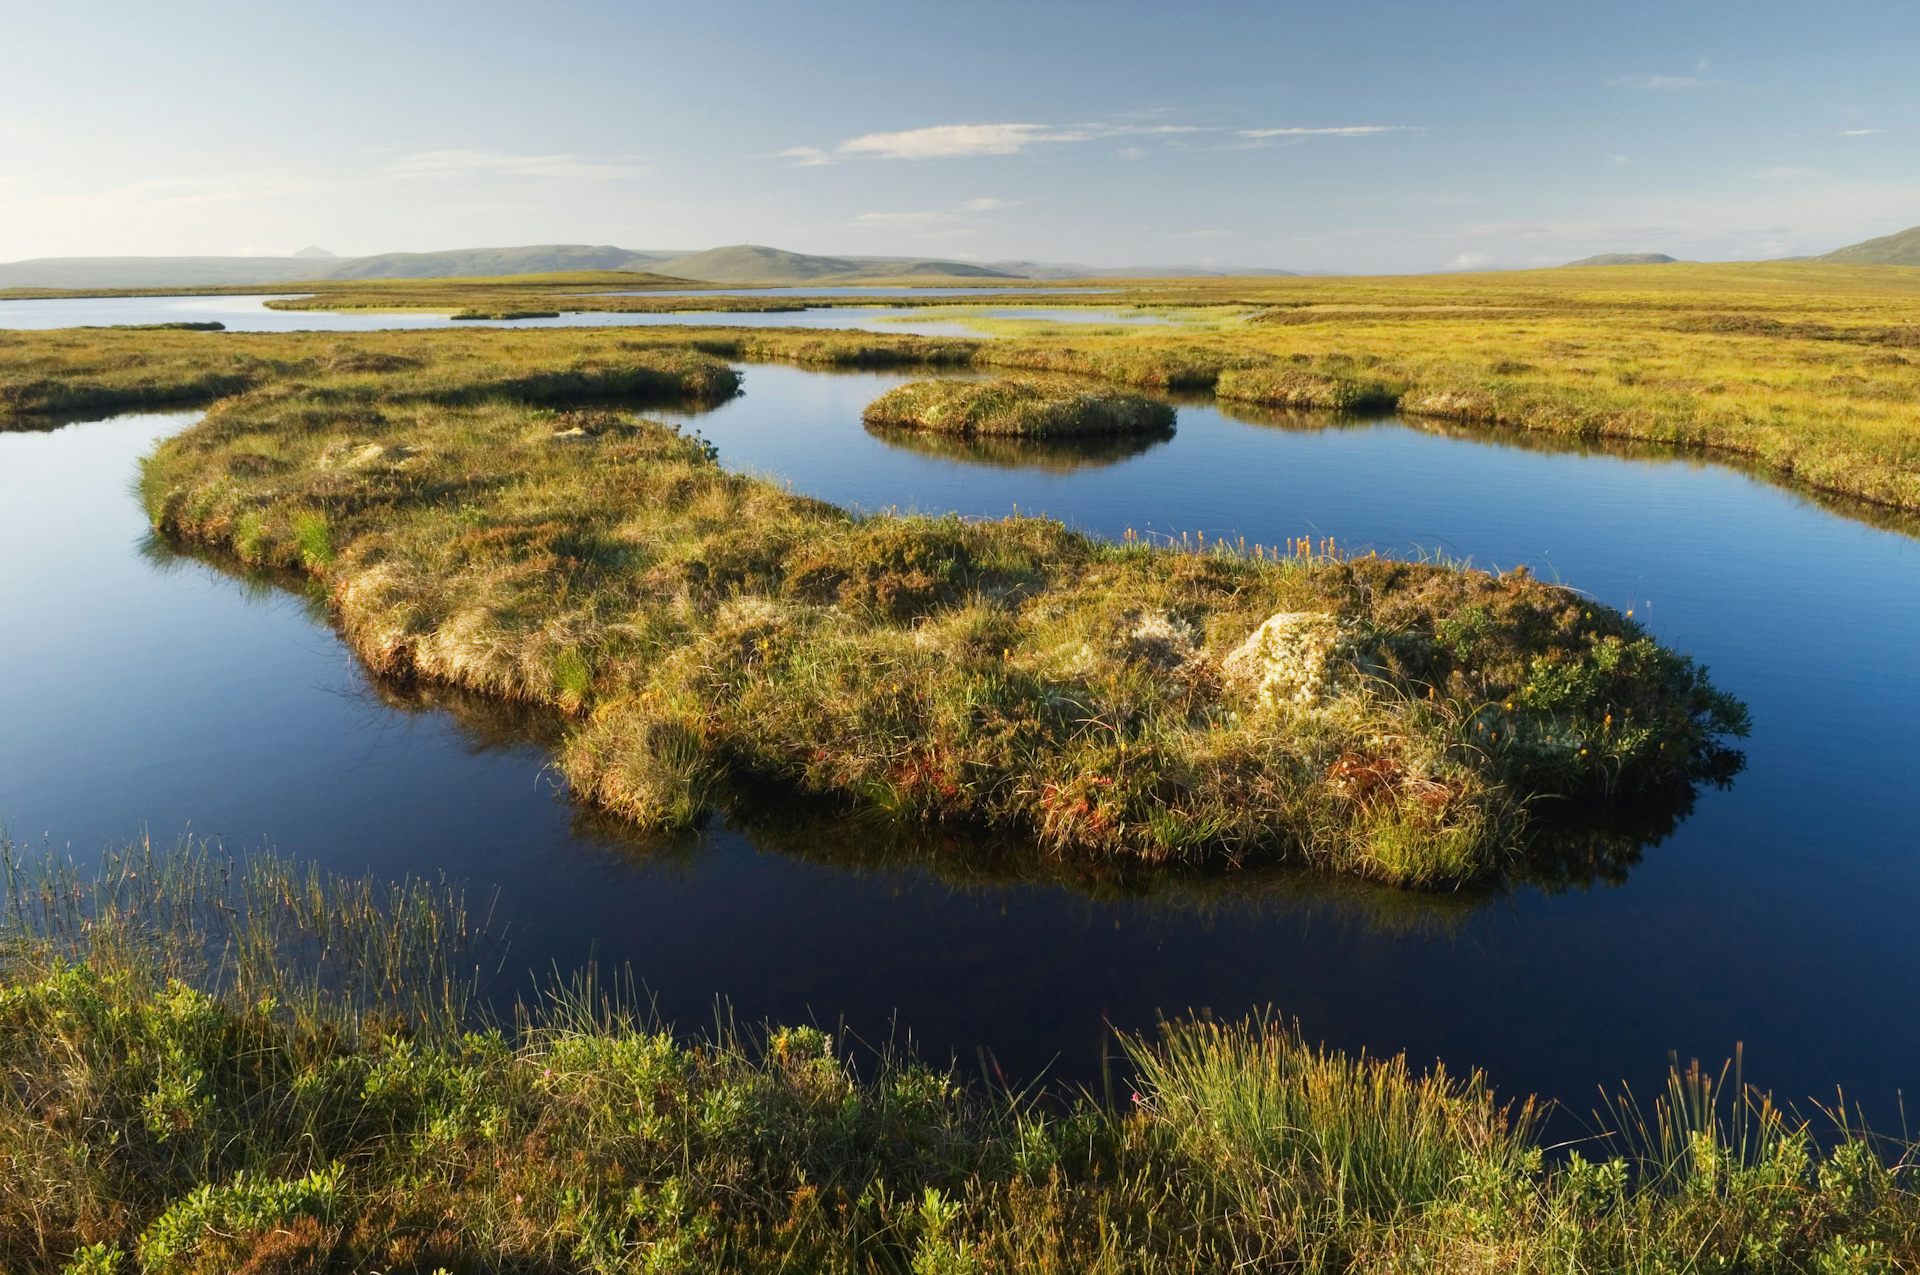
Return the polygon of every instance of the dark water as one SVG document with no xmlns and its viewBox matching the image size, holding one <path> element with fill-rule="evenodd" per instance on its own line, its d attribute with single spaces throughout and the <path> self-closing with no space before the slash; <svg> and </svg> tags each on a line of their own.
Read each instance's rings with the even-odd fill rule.
<svg viewBox="0 0 1920 1275">
<path fill-rule="evenodd" d="M 0 301 L 0 330 L 201 322 L 220 322 L 230 330 L 262 332 L 406 330 L 459 326 L 518 327 L 578 327 L 699 325 L 764 328 L 849 329 L 943 337 L 978 337 L 980 331 L 955 317 L 931 317 L 924 308 L 879 305 L 766 312 L 690 311 L 641 313 L 595 312 L 562 313 L 556 317 L 457 323 L 444 312 L 271 310 L 265 303 L 299 294 L 278 295 L 73 298 Z M 1156 315 L 1093 308 L 1023 308 L 982 311 L 974 317 L 1099 324 L 1155 324 L 1169 321 Z M 757 295 L 752 290 L 732 295 Z"/>
<path fill-rule="evenodd" d="M 264 844 L 350 872 L 452 874 L 482 898 L 497 889 L 519 967 L 627 960 L 670 1018 L 697 1027 L 724 995 L 742 1018 L 846 1020 L 869 1037 L 908 1033 L 936 1057 L 991 1047 L 1012 1073 L 1093 1080 L 1105 1025 L 1148 1026 L 1159 1012 L 1273 1005 L 1328 1042 L 1486 1067 L 1505 1089 L 1547 1092 L 1586 1110 L 1597 1082 L 1656 1080 L 1670 1051 L 1717 1061 L 1745 1041 L 1749 1077 L 1796 1097 L 1844 1088 L 1883 1125 L 1898 1126 L 1895 1092 L 1920 1078 L 1920 853 L 1920 667 L 1920 545 L 1715 466 L 1536 450 L 1420 432 L 1402 425 L 1237 421 L 1210 407 L 1182 407 L 1175 438 L 1129 451 L 933 454 L 868 435 L 858 409 L 900 378 L 752 366 L 743 397 L 697 420 L 730 464 L 788 478 L 799 490 L 868 507 L 1052 512 L 1099 533 L 1197 531 L 1271 542 L 1306 533 L 1393 552 L 1443 551 L 1488 565 L 1526 564 L 1635 612 L 1754 709 L 1748 768 L 1613 884 L 1428 900 L 1290 876 L 1129 892 L 1030 879 L 964 858 L 901 866 L 874 833 L 783 818 L 752 834 L 722 827 L 687 845 L 644 847 L 594 824 L 559 795 L 528 727 L 471 703 L 423 704 L 378 693 L 301 599 L 144 546 L 144 524 L 128 486 L 137 456 L 191 417 L 133 417 L 0 438 L 0 806 L 16 838 L 92 853 L 147 828 L 166 841 L 188 826 L 240 849 Z"/>
</svg>

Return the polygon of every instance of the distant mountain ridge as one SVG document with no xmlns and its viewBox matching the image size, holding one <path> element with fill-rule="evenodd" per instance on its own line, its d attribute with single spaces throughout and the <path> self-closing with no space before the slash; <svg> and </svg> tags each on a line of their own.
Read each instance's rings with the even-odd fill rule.
<svg viewBox="0 0 1920 1275">
<path fill-rule="evenodd" d="M 840 257 L 803 254 L 757 245 L 734 245 L 666 258 L 647 265 L 657 273 L 702 281 L 730 283 L 771 282 L 816 282 L 838 278 L 938 276 L 942 277 L 1008 279 L 1021 277 L 986 266 L 941 259 L 884 257 Z"/>
<path fill-rule="evenodd" d="M 632 250 L 609 245 L 544 245 L 337 257 L 315 246 L 286 257 L 111 257 L 41 258 L 0 264 L 0 288 L 94 289 L 269 285 L 292 282 L 413 278 L 483 277 L 565 271 L 641 271 L 714 284 L 829 285 L 865 279 L 943 278 L 1014 282 L 1096 277 L 1129 278 L 1207 275 L 1282 275 L 1294 272 L 1266 269 L 1236 271 L 1187 266 L 1102 268 L 1071 264 L 1018 261 L 980 263 L 938 258 L 807 254 L 744 243 L 694 252 Z"/>
<path fill-rule="evenodd" d="M 1896 233 L 1849 245 L 1815 258 L 1817 261 L 1843 264 L 1920 266 L 1920 225 Z"/>
</svg>

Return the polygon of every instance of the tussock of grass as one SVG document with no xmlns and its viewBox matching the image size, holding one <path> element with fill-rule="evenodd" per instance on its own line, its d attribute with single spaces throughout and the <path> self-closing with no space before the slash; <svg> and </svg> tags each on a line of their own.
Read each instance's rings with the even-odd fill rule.
<svg viewBox="0 0 1920 1275">
<path fill-rule="evenodd" d="M 1277 1019 L 1171 1021 L 1154 1037 L 1123 1036 L 1136 1091 L 1117 1103 L 970 1087 L 901 1053 L 858 1058 L 844 1039 L 807 1027 L 695 1040 L 678 1037 L 583 977 L 561 984 L 511 1026 L 485 1026 L 460 999 L 421 998 L 416 986 L 459 988 L 472 934 L 451 896 L 312 876 L 267 857 L 245 866 L 141 854 L 89 875 L 9 873 L 0 941 L 0 1251 L 19 1274 L 224 1275 L 228 1272 L 502 1270 L 596 1273 L 679 1271 L 1188 1272 L 1199 1270 L 1605 1272 L 1895 1271 L 1920 1261 L 1920 1205 L 1911 1150 L 1834 1121 L 1824 1139 L 1760 1095 L 1690 1069 L 1650 1108 L 1622 1096 L 1605 1113 L 1610 1134 L 1548 1158 L 1530 1101 L 1502 1102 L 1483 1077 L 1319 1049 Z"/>
<path fill-rule="evenodd" d="M 1233 368 L 1223 371 L 1214 388 L 1219 399 L 1252 403 L 1271 407 L 1318 409 L 1346 412 L 1392 409 L 1400 399 L 1397 391 L 1383 383 L 1363 377 L 1281 367 Z"/>
<path fill-rule="evenodd" d="M 927 380 L 896 387 L 868 405 L 862 416 L 868 425 L 966 435 L 1053 437 L 1078 435 L 1167 434 L 1173 429 L 1175 410 L 1162 403 L 1135 395 L 1068 385 L 1051 385 L 1005 378 L 988 381 Z"/>
<path fill-rule="evenodd" d="M 156 527 L 172 538 L 214 545 L 250 563 L 304 571 L 323 583 L 343 632 L 371 666 L 577 714 L 562 764 L 577 794 L 647 827 L 677 827 L 702 818 L 726 780 L 748 778 L 921 821 L 955 822 L 1016 834 L 1059 856 L 1205 865 L 1279 860 L 1427 888 L 1500 872 L 1522 852 L 1528 812 L 1539 798 L 1679 791 L 1728 767 L 1722 736 L 1745 728 L 1741 709 L 1622 616 L 1528 577 L 1305 553 L 1183 552 L 1101 544 L 1044 519 L 861 518 L 721 469 L 700 439 L 607 412 L 542 413 L 522 400 L 731 391 L 731 372 L 707 356 L 669 347 L 537 372 L 448 358 L 295 380 L 224 401 L 148 463 L 142 485 Z M 1313 695 L 1274 700 L 1224 660 L 1272 615 L 1311 611 L 1338 637 L 1334 674 Z"/>
</svg>

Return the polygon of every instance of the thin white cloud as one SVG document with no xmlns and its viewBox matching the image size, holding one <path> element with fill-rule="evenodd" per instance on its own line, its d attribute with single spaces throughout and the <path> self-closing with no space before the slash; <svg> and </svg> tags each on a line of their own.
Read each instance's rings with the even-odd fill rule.
<svg viewBox="0 0 1920 1275">
<path fill-rule="evenodd" d="M 1878 135 L 1886 131 L 1881 128 L 1858 128 L 1856 129 L 1848 129 L 1839 131 L 1838 135 L 1842 137 L 1856 137 Z"/>
<path fill-rule="evenodd" d="M 448 149 L 405 154 L 387 163 L 384 171 L 396 177 L 461 178 L 500 176 L 572 179 L 613 179 L 646 177 L 653 171 L 648 165 L 625 161 L 608 161 L 567 153 L 528 155 L 469 149 Z"/>
<path fill-rule="evenodd" d="M 978 213 L 996 211 L 1013 206 L 1014 202 L 1002 199 L 990 197 L 980 197 L 964 201 L 960 206 L 961 210 L 965 212 Z"/>
<path fill-rule="evenodd" d="M 844 140 L 830 150 L 812 146 L 794 146 L 772 153 L 772 157 L 794 160 L 797 166 L 814 166 L 855 158 L 914 160 L 1016 155 L 1037 146 L 1119 138 L 1171 136 L 1216 130 L 1188 125 L 1099 122 L 1064 125 L 1018 122 L 987 124 L 947 124 L 900 131 L 868 133 Z"/>
<path fill-rule="evenodd" d="M 1371 136 L 1409 130 L 1405 126 L 1355 125 L 1351 126 L 1312 127 L 1280 127 L 1245 129 L 1236 130 L 1239 136 L 1254 139 L 1265 139 L 1287 137 L 1348 137 Z"/>
<path fill-rule="evenodd" d="M 1036 144 L 1077 140 L 1073 133 L 1038 123 L 1012 123 L 1008 124 L 964 124 L 942 125 L 902 131 L 869 133 L 844 141 L 835 149 L 840 155 L 901 159 L 916 159 L 1011 155 Z"/>
<path fill-rule="evenodd" d="M 1642 91 L 1668 92 L 1689 90 L 1707 86 L 1718 82 L 1698 76 L 1659 74 L 1634 74 L 1614 78 L 1608 81 L 1610 86 Z"/>
</svg>

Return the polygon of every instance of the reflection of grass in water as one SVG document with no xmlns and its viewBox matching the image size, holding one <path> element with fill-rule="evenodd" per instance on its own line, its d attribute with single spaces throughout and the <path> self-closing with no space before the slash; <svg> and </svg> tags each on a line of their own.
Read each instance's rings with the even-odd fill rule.
<svg viewBox="0 0 1920 1275">
<path fill-rule="evenodd" d="M 1173 430 L 1152 434 L 1033 438 L 981 435 L 963 436 L 867 425 L 867 432 L 887 445 L 934 458 L 991 468 L 1036 469 L 1057 473 L 1114 465 L 1141 455 L 1173 438 Z"/>
</svg>

